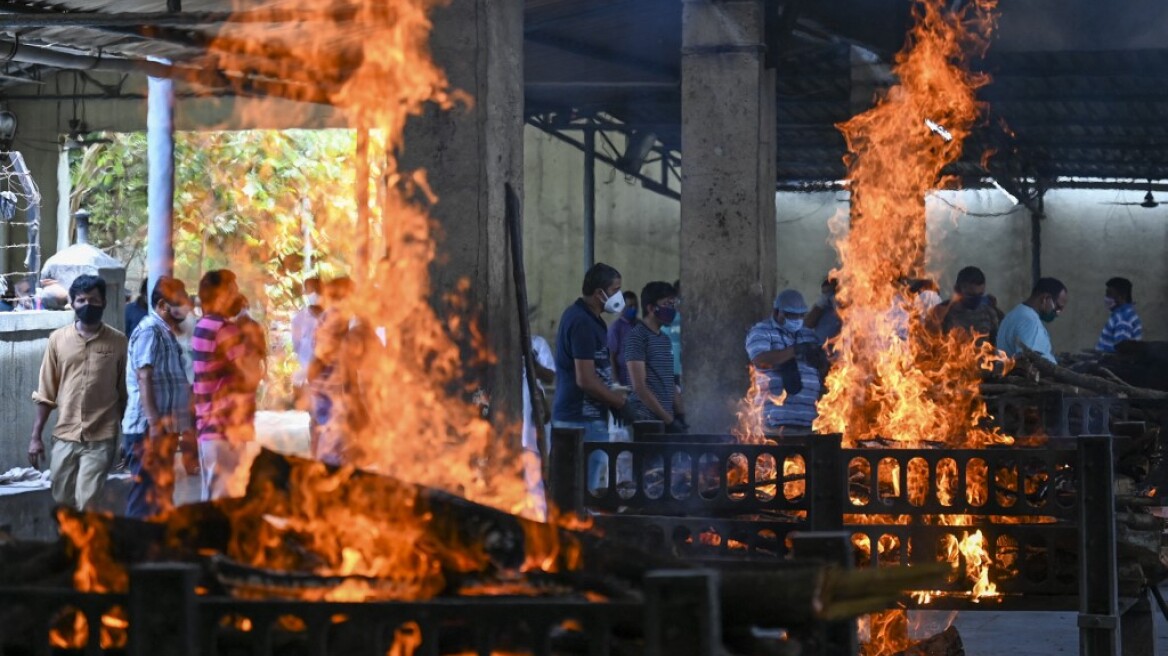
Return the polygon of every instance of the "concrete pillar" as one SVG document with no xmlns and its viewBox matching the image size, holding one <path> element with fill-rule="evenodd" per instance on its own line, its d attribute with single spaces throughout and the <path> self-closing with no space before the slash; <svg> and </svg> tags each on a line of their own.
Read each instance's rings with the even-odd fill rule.
<svg viewBox="0 0 1168 656">
<path fill-rule="evenodd" d="M 478 312 L 478 322 L 499 365 L 471 367 L 470 345 L 466 343 L 467 379 L 489 392 L 494 419 L 518 422 L 521 412 L 521 361 L 515 293 L 507 237 L 504 184 L 509 182 L 522 198 L 523 148 L 523 30 L 523 3 L 488 0 L 456 0 L 434 11 L 430 52 L 445 71 L 452 86 L 473 95 L 473 107 L 441 112 L 435 108 L 407 124 L 402 165 L 407 170 L 423 168 L 439 201 L 430 210 L 441 226 L 438 261 L 431 269 L 433 303 L 441 314 L 445 309 L 442 297 L 455 289 L 460 279 L 470 280 L 469 306 Z M 518 446 L 518 423 L 513 438 Z"/>
<path fill-rule="evenodd" d="M 775 289 L 775 78 L 765 67 L 763 0 L 685 0 L 683 5 L 682 100 L 681 275 L 684 296 L 682 333 L 685 394 L 689 423 L 699 432 L 727 430 L 733 424 L 735 404 L 744 395 L 749 383 L 744 343 L 749 326 L 769 315 Z"/>
</svg>

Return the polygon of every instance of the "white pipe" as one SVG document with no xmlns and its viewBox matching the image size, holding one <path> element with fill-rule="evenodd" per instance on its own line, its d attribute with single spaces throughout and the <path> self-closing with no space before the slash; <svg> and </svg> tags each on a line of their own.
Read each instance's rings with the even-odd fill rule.
<svg viewBox="0 0 1168 656">
<path fill-rule="evenodd" d="M 69 150 L 61 147 L 58 156 L 57 179 L 58 201 L 56 211 L 56 221 L 57 229 L 56 252 L 62 251 L 70 245 L 71 220 L 70 199 L 72 188 L 71 172 L 69 161 Z"/>
<path fill-rule="evenodd" d="M 148 77 L 148 111 L 147 115 L 148 159 L 148 222 L 147 267 L 150 292 L 161 275 L 173 275 L 174 252 L 173 247 L 174 152 L 174 90 L 173 81 L 166 78 Z M 158 59 L 153 61 L 169 65 L 170 61 Z"/>
</svg>

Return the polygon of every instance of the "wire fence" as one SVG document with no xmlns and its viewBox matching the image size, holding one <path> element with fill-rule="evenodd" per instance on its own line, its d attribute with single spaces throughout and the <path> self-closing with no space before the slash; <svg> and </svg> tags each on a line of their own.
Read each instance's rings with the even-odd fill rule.
<svg viewBox="0 0 1168 656">
<path fill-rule="evenodd" d="M 0 151 L 0 268 L 1 277 L 0 294 L 8 298 L 17 297 L 12 302 L 22 309 L 35 309 L 35 300 L 32 295 L 36 288 L 41 267 L 39 237 L 41 206 L 41 193 L 26 164 L 22 154 L 18 151 Z"/>
</svg>

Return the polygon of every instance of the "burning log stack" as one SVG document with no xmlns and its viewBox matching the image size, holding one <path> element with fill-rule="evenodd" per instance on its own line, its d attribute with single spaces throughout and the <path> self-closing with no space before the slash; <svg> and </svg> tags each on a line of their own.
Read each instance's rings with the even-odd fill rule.
<svg viewBox="0 0 1168 656">
<path fill-rule="evenodd" d="M 803 654 L 819 643 L 823 653 L 835 653 L 819 627 L 888 605 L 904 588 L 934 585 L 944 576 L 945 567 L 858 571 L 813 560 L 740 564 L 717 573 L 662 555 L 642 552 L 592 531 L 537 523 L 442 492 L 380 476 L 264 452 L 254 462 L 247 497 L 182 506 L 153 522 L 58 510 L 64 538 L 54 545 L 0 542 L 0 653 L 45 644 L 81 649 L 87 642 L 111 649 L 130 645 L 131 653 L 145 653 L 149 608 L 136 607 L 134 599 L 165 594 L 191 614 L 189 644 L 210 640 L 210 654 L 243 644 L 264 644 L 263 654 L 295 653 L 305 639 L 325 653 L 395 653 L 465 653 L 529 648 L 533 653 L 622 650 L 686 654 L 739 653 L 790 648 L 796 636 L 806 636 Z M 757 637 L 759 628 L 790 630 L 783 640 Z M 697 614 L 692 626 L 672 621 L 680 613 Z M 28 627 L 50 627 L 46 635 Z"/>
</svg>

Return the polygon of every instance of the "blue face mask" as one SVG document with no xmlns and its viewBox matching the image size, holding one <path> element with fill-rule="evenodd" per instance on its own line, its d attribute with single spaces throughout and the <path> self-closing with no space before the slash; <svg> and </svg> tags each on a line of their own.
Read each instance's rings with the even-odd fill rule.
<svg viewBox="0 0 1168 656">
<path fill-rule="evenodd" d="M 629 321 L 635 320 L 637 313 L 637 308 L 634 306 L 628 306 L 622 313 L 622 317 Z"/>
</svg>

